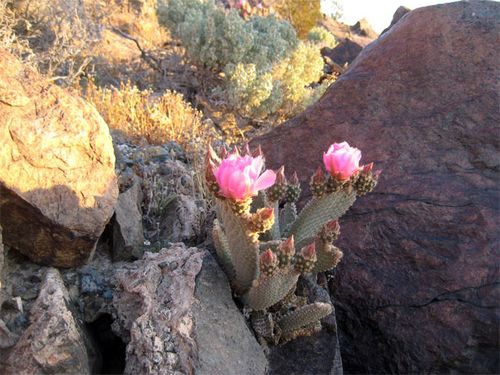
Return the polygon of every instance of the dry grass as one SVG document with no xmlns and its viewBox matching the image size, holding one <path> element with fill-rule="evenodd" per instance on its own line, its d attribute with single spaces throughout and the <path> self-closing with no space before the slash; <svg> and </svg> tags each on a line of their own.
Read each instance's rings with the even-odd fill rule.
<svg viewBox="0 0 500 375">
<path fill-rule="evenodd" d="M 186 102 L 181 94 L 171 91 L 167 91 L 162 95 L 155 95 L 149 90 L 141 90 L 129 83 L 122 83 L 119 89 L 111 88 L 101 88 L 89 81 L 86 93 L 87 100 L 93 103 L 108 124 L 110 128 L 120 130 L 132 140 L 139 140 L 144 139 L 150 144 L 161 144 L 171 141 L 176 141 L 190 154 L 195 152 L 217 137 L 217 132 L 206 123 L 202 121 L 202 113 L 193 108 L 190 104 Z"/>
</svg>

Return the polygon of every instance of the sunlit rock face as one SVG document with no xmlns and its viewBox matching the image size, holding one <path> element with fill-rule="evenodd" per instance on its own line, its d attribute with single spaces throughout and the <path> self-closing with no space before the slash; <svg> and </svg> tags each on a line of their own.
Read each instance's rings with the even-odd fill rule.
<svg viewBox="0 0 500 375">
<path fill-rule="evenodd" d="M 93 252 L 96 242 L 113 213 L 118 193 L 114 167 L 115 158 L 108 127 L 94 108 L 79 98 L 48 82 L 6 52 L 0 50 L 0 178 L 0 221 L 4 231 L 4 243 L 18 250 L 35 262 L 52 266 L 70 267 L 84 263 Z"/>
<path fill-rule="evenodd" d="M 359 200 L 340 222 L 342 232 L 337 245 L 345 252 L 331 285 L 338 321 L 344 370 L 350 373 L 499 373 L 498 342 L 499 291 L 499 189 L 499 106 L 498 73 L 500 69 L 497 46 L 500 33 L 500 4 L 492 1 L 469 1 L 422 8 L 409 12 L 379 38 L 364 49 L 346 72 L 335 82 L 318 102 L 303 113 L 253 142 L 260 143 L 265 153 L 268 168 L 277 168 L 282 164 L 297 171 L 305 188 L 329 143 L 347 141 L 364 152 L 360 163 L 375 162 L 376 167 L 383 170 L 375 191 Z"/>
</svg>

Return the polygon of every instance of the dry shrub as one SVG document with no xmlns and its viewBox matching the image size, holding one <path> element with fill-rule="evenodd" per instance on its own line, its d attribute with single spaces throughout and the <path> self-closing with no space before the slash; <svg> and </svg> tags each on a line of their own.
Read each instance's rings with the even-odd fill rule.
<svg viewBox="0 0 500 375">
<path fill-rule="evenodd" d="M 305 38 L 307 34 L 317 23 L 322 17 L 320 0 L 278 0 L 273 3 L 273 9 L 282 17 L 290 22 L 295 28 L 299 37 L 301 38 Z"/>
<path fill-rule="evenodd" d="M 141 90 L 129 83 L 122 83 L 119 89 L 97 87 L 94 83 L 89 82 L 86 92 L 87 99 L 92 102 L 108 124 L 110 128 L 119 130 L 126 134 L 131 140 L 145 139 L 149 144 L 162 144 L 172 140 L 177 142 L 189 153 L 196 151 L 216 136 L 214 129 L 208 126 L 206 122 L 202 122 L 202 114 L 185 101 L 181 94 L 171 91 L 167 91 L 162 95 L 153 95 L 151 90 Z"/>
</svg>

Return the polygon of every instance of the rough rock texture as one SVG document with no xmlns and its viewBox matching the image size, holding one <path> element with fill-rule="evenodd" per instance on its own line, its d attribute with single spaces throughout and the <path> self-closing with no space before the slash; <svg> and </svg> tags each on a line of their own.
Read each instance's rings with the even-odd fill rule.
<svg viewBox="0 0 500 375">
<path fill-rule="evenodd" d="M 181 243 L 170 248 L 163 249 L 157 254 L 145 253 L 144 258 L 116 271 L 117 288 L 113 297 L 116 319 L 112 326 L 114 330 L 127 344 L 127 353 L 125 374 L 158 374 L 193 373 L 194 369 L 195 342 L 192 336 L 193 322 L 191 310 L 194 300 L 195 278 L 202 266 L 203 251 L 196 248 L 187 248 Z"/>
<path fill-rule="evenodd" d="M 5 51 L 0 50 L 0 140 L 1 147 L 0 155 L 0 222 L 4 230 L 4 243 L 21 252 L 35 262 L 62 267 L 69 267 L 83 264 L 94 251 L 96 242 L 113 212 L 118 193 L 114 168 L 114 154 L 108 127 L 92 106 L 80 99 L 47 82 Z"/>
<path fill-rule="evenodd" d="M 341 220 L 342 231 L 340 245 L 345 254 L 333 284 L 344 365 L 347 372 L 447 372 L 498 373 L 499 275 L 499 149 L 498 126 L 500 122 L 498 79 L 500 61 L 497 49 L 500 31 L 500 3 L 471 0 L 423 8 L 410 12 L 381 37 L 363 50 L 351 67 L 329 90 L 318 103 L 302 114 L 254 142 L 262 145 L 269 168 L 276 168 L 282 164 L 298 170 L 305 189 L 309 177 L 321 162 L 321 154 L 330 143 L 346 140 L 363 151 L 363 162 L 374 161 L 383 172 L 375 192 L 359 200 L 349 214 Z"/>
<path fill-rule="evenodd" d="M 45 275 L 39 296 L 31 310 L 30 317 L 30 325 L 25 331 L 6 359 L 6 365 L 2 372 L 4 374 L 48 374 L 59 373 L 90 374 L 92 370 L 89 364 L 89 358 L 85 344 L 86 339 L 77 321 L 68 307 L 68 295 L 58 270 L 49 269 Z"/>
<path fill-rule="evenodd" d="M 113 227 L 113 260 L 127 260 L 140 259 L 143 253 L 144 239 L 142 220 L 142 212 L 140 207 L 142 200 L 141 180 L 133 173 L 130 188 L 119 194 L 115 212 Z"/>
<path fill-rule="evenodd" d="M 228 281 L 224 274 L 210 254 L 206 252 L 203 262 L 203 267 L 197 278 L 195 293 L 196 300 L 193 306 L 194 334 L 198 349 L 196 374 L 203 375 L 223 374 L 232 375 L 262 375 L 266 374 L 267 361 L 262 349 L 247 326 L 242 314 L 236 307 L 233 301 Z"/>
</svg>

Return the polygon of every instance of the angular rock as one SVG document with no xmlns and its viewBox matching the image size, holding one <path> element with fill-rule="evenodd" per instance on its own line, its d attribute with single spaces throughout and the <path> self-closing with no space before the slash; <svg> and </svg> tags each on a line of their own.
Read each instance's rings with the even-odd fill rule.
<svg viewBox="0 0 500 375">
<path fill-rule="evenodd" d="M 31 310 L 30 317 L 30 324 L 8 355 L 3 373 L 8 374 L 88 374 L 92 373 L 85 343 L 86 339 L 77 321 L 68 307 L 69 302 L 66 288 L 57 269 L 49 269 L 45 276 L 39 296 Z"/>
<path fill-rule="evenodd" d="M 282 163 L 297 170 L 307 194 L 307 181 L 321 161 L 322 152 L 332 143 L 346 140 L 363 151 L 363 162 L 373 161 L 383 172 L 374 192 L 358 200 L 351 211 L 341 220 L 342 232 L 339 243 L 345 254 L 336 274 L 333 292 L 341 337 L 342 355 L 346 372 L 401 373 L 451 372 L 499 373 L 499 252 L 500 248 L 498 186 L 500 175 L 498 125 L 500 121 L 498 79 L 500 60 L 496 48 L 500 32 L 500 4 L 492 1 L 469 1 L 432 6 L 411 11 L 382 36 L 364 49 L 348 70 L 326 93 L 319 102 L 303 113 L 254 142 L 262 145 L 269 168 L 278 168 Z"/>
<path fill-rule="evenodd" d="M 405 15 L 411 11 L 411 9 L 407 7 L 403 6 L 399 6 L 401 7 L 398 7 L 393 16 L 391 23 L 387 28 L 382 31 L 381 35 L 385 33 L 393 26 Z"/>
<path fill-rule="evenodd" d="M 140 183 L 141 179 L 134 174 L 132 177 L 131 186 L 126 190 L 119 194 L 115 212 L 113 227 L 113 261 L 139 259 L 143 256 L 144 238 L 142 220 L 142 211 L 140 206 L 142 201 L 142 192 Z"/>
<path fill-rule="evenodd" d="M 33 262 L 61 267 L 70 267 L 83 264 L 94 251 L 96 242 L 113 213 L 118 193 L 114 168 L 114 154 L 108 127 L 93 107 L 77 97 L 48 82 L 4 50 L 0 50 L 0 140 L 1 147 L 0 155 L 0 222 L 4 230 L 4 242 L 30 258 Z"/>
<path fill-rule="evenodd" d="M 234 303 L 228 281 L 223 272 L 209 253 L 205 253 L 202 269 L 196 280 L 195 301 L 193 307 L 194 335 L 198 349 L 196 369 L 196 374 L 203 375 L 221 374 L 234 375 L 266 375 L 267 360 L 261 347 L 248 327 L 243 316 Z"/>
<path fill-rule="evenodd" d="M 335 63 L 342 67 L 347 64 L 350 64 L 359 54 L 364 47 L 364 46 L 348 38 L 340 42 L 337 46 L 333 48 L 325 47 L 321 50 L 322 55 L 329 58 Z"/>
<path fill-rule="evenodd" d="M 203 251 L 196 248 L 187 248 L 182 244 L 177 244 L 170 248 L 162 249 L 158 254 L 146 253 L 143 258 L 116 271 L 117 284 L 113 299 L 113 305 L 116 311 L 113 329 L 127 344 L 127 359 L 125 374 L 159 374 L 192 373 L 195 363 L 196 344 L 192 335 L 193 330 L 192 307 L 194 300 L 195 278 L 202 266 Z"/>
<path fill-rule="evenodd" d="M 355 25 L 351 26 L 351 30 L 352 32 L 361 36 L 370 38 L 371 39 L 376 39 L 378 35 L 373 29 L 372 27 L 367 20 L 363 18 L 363 19 L 359 20 Z"/>
<path fill-rule="evenodd" d="M 195 244 L 202 230 L 202 226 L 204 215 L 204 213 L 196 202 L 192 196 L 180 195 L 176 195 L 173 199 L 172 203 L 168 205 L 162 218 L 160 226 L 161 236 L 171 242 L 176 242 L 181 241 L 190 244 Z"/>
</svg>

